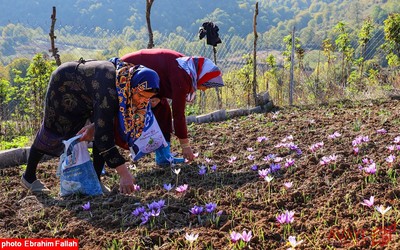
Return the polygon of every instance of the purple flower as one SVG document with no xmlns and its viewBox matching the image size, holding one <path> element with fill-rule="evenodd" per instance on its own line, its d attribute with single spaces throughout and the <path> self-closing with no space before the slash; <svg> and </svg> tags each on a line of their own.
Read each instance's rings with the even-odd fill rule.
<svg viewBox="0 0 400 250">
<path fill-rule="evenodd" d="M 268 177 L 268 173 L 269 175 L 271 171 L 270 169 L 264 169 L 262 170 L 258 170 L 258 173 L 260 177 L 264 179 L 267 175 Z"/>
<path fill-rule="evenodd" d="M 268 140 L 268 138 L 264 136 L 261 136 L 256 139 L 258 140 L 256 141 L 261 142 L 265 140 Z"/>
<path fill-rule="evenodd" d="M 249 160 L 254 160 L 256 158 L 252 155 L 250 155 L 246 158 Z"/>
<path fill-rule="evenodd" d="M 135 184 L 134 185 L 134 191 L 140 191 L 140 189 L 141 189 L 139 185 Z"/>
<path fill-rule="evenodd" d="M 251 168 L 251 170 L 256 171 L 258 170 L 258 165 L 252 165 Z"/>
<path fill-rule="evenodd" d="M 372 207 L 374 204 L 374 196 L 371 196 L 370 199 L 364 199 L 362 203 L 361 201 L 361 204 L 368 207 Z"/>
<path fill-rule="evenodd" d="M 86 204 L 82 205 L 82 209 L 85 211 L 86 211 L 90 210 L 90 206 L 91 208 L 89 200 Z"/>
<path fill-rule="evenodd" d="M 211 159 L 207 158 L 205 158 L 205 161 L 208 163 L 212 162 L 211 161 Z"/>
<path fill-rule="evenodd" d="M 383 128 L 382 129 L 378 129 L 376 132 L 379 134 L 386 134 L 387 132 L 387 130 Z"/>
<path fill-rule="evenodd" d="M 217 169 L 217 165 L 213 165 L 211 168 L 211 170 L 215 172 Z"/>
<path fill-rule="evenodd" d="M 142 206 L 137 208 L 132 212 L 132 215 L 137 216 L 138 216 L 146 211 L 145 209 L 146 208 Z"/>
<path fill-rule="evenodd" d="M 395 156 L 391 154 L 392 155 L 389 155 L 386 159 L 387 162 L 389 163 L 393 163 L 394 162 L 396 157 Z"/>
<path fill-rule="evenodd" d="M 271 172 L 275 172 L 280 170 L 281 169 L 281 165 L 278 163 L 274 164 L 274 163 L 270 165 Z"/>
<path fill-rule="evenodd" d="M 236 161 L 237 157 L 235 156 L 231 156 L 229 160 L 227 161 L 230 163 L 232 163 Z"/>
<path fill-rule="evenodd" d="M 178 186 L 176 189 L 176 190 L 178 193 L 182 193 L 186 191 L 187 191 L 188 187 L 188 184 L 183 184 L 185 185 Z"/>
<path fill-rule="evenodd" d="M 141 217 L 141 222 L 142 220 L 141 225 L 147 224 L 146 223 L 148 222 L 151 215 L 150 213 L 146 212 L 144 212 Z"/>
<path fill-rule="evenodd" d="M 242 235 L 240 233 L 233 231 L 230 233 L 231 240 L 234 244 L 235 243 L 241 239 L 242 237 Z"/>
<path fill-rule="evenodd" d="M 204 208 L 200 206 L 196 206 L 196 204 L 194 207 L 190 209 L 190 212 L 195 215 L 199 215 L 203 212 Z"/>
<path fill-rule="evenodd" d="M 294 220 L 294 211 L 290 211 L 286 210 L 285 212 L 277 216 L 277 221 L 281 224 L 288 224 L 293 222 Z"/>
<path fill-rule="evenodd" d="M 170 184 L 165 184 L 163 185 L 164 189 L 168 191 L 169 192 L 172 188 L 173 186 L 169 183 Z"/>
<path fill-rule="evenodd" d="M 396 144 L 399 144 L 400 142 L 400 136 L 396 136 L 398 137 L 395 137 L 393 142 Z"/>
<path fill-rule="evenodd" d="M 247 149 L 248 152 L 253 152 L 255 150 L 253 148 L 249 147 Z"/>
<path fill-rule="evenodd" d="M 219 216 L 221 216 L 223 214 L 223 210 L 219 210 L 221 211 L 218 211 L 216 215 Z"/>
<path fill-rule="evenodd" d="M 291 182 L 286 182 L 283 184 L 286 189 L 290 189 L 292 187 L 293 183 Z"/>
<path fill-rule="evenodd" d="M 341 136 L 341 134 L 340 133 L 336 131 L 337 132 L 335 132 L 327 137 L 330 139 L 335 139 Z"/>
<path fill-rule="evenodd" d="M 217 205 L 216 203 L 211 203 L 213 202 L 206 204 L 205 207 L 207 212 L 210 213 L 211 213 L 216 209 Z"/>
<path fill-rule="evenodd" d="M 285 166 L 286 167 L 290 167 L 290 166 L 294 165 L 295 161 L 294 159 L 290 158 L 288 159 L 286 159 Z"/>
<path fill-rule="evenodd" d="M 249 242 L 251 240 L 252 236 L 252 232 L 250 231 L 246 232 L 245 229 L 242 233 L 242 237 L 241 237 L 244 242 Z"/>
<path fill-rule="evenodd" d="M 203 164 L 201 167 L 200 165 L 199 172 L 198 171 L 199 175 L 203 175 L 206 174 L 207 170 L 205 166 Z"/>
</svg>

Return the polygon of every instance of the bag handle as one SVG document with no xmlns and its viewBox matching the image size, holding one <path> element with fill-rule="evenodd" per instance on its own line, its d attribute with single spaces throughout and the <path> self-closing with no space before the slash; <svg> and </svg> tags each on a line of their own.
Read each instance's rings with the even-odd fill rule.
<svg viewBox="0 0 400 250">
<path fill-rule="evenodd" d="M 63 142 L 65 146 L 64 152 L 66 155 L 70 155 L 73 151 L 73 148 L 76 144 L 80 142 L 79 140 L 82 136 L 82 134 L 79 134 L 67 140 L 63 140 Z"/>
</svg>

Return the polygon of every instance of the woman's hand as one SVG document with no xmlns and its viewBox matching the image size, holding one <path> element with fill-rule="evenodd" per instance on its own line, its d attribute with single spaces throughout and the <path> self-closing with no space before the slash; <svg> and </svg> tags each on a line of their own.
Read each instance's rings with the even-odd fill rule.
<svg viewBox="0 0 400 250">
<path fill-rule="evenodd" d="M 194 160 L 195 157 L 192 150 L 190 146 L 189 139 L 187 138 L 183 139 L 179 139 L 182 150 L 183 157 L 189 161 L 189 162 Z"/>
<path fill-rule="evenodd" d="M 192 150 L 190 146 L 189 147 L 183 148 L 182 149 L 182 153 L 184 158 L 188 160 L 189 162 L 194 160 L 195 157 Z"/>
<path fill-rule="evenodd" d="M 82 138 L 81 136 L 80 141 L 93 141 L 94 139 L 95 128 L 94 123 L 92 123 L 90 124 L 85 126 L 76 134 L 82 134 Z"/>
<path fill-rule="evenodd" d="M 129 170 L 127 166 L 127 163 L 124 163 L 116 168 L 116 170 L 120 177 L 120 184 L 119 191 L 124 194 L 129 194 L 133 192 L 134 190 L 134 186 L 135 180 Z"/>
</svg>

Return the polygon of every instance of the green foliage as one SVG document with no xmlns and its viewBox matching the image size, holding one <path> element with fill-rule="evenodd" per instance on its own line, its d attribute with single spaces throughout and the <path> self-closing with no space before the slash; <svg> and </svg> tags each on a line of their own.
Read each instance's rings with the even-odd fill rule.
<svg viewBox="0 0 400 250">
<path fill-rule="evenodd" d="M 15 148 L 19 148 L 29 146 L 27 145 L 31 143 L 30 138 L 29 136 L 20 136 L 13 138 L 11 141 L 5 140 L 0 137 L 1 144 L 0 145 L 0 150 L 5 150 Z"/>
</svg>

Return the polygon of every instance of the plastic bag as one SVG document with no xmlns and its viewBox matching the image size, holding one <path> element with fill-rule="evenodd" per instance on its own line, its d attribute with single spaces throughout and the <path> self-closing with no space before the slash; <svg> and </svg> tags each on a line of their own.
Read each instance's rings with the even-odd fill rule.
<svg viewBox="0 0 400 250">
<path fill-rule="evenodd" d="M 158 149 L 163 148 L 169 146 L 165 139 L 156 119 L 151 109 L 151 105 L 148 105 L 146 114 L 144 127 L 141 136 L 134 141 L 133 145 L 129 145 L 132 161 L 136 161 L 145 155 L 154 151 Z"/>
<path fill-rule="evenodd" d="M 83 135 L 79 135 L 63 142 L 65 146 L 64 153 L 60 157 L 60 161 L 57 174 L 60 178 L 60 196 L 66 196 L 78 193 L 91 196 L 99 195 L 103 194 L 100 182 L 94 169 L 93 163 L 89 155 L 87 142 L 84 141 L 80 142 L 79 138 Z"/>
</svg>

